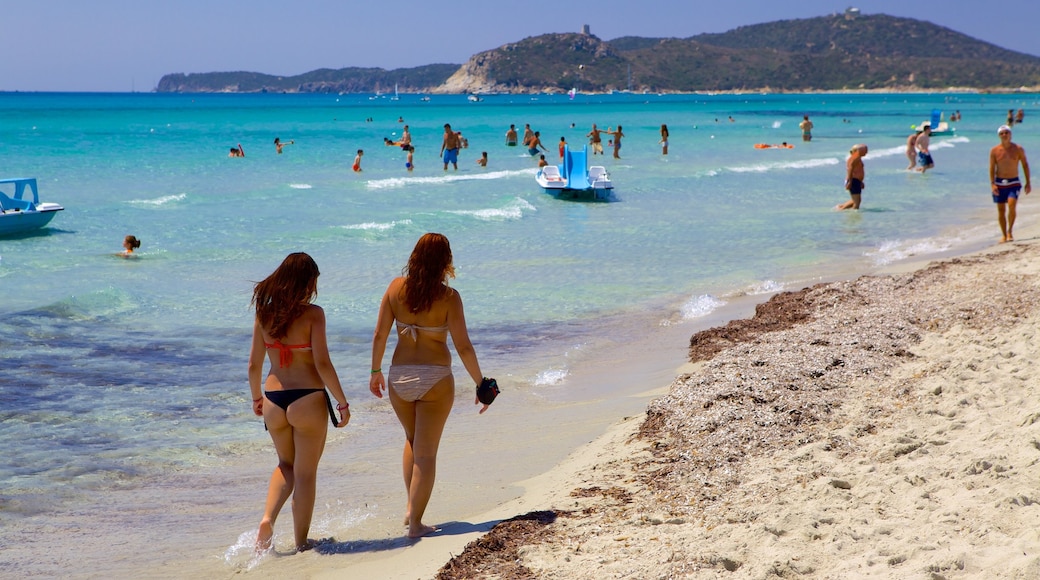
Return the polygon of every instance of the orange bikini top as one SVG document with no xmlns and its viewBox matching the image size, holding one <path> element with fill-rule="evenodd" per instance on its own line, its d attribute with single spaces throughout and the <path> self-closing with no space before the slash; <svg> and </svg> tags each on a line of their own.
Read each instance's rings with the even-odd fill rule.
<svg viewBox="0 0 1040 580">
<path fill-rule="evenodd" d="M 286 345 L 277 340 L 272 343 L 265 343 L 265 347 L 269 349 L 274 348 L 279 349 L 279 366 L 282 368 L 288 367 L 292 363 L 293 355 L 292 350 L 311 350 L 311 343 L 296 345 Z"/>
</svg>

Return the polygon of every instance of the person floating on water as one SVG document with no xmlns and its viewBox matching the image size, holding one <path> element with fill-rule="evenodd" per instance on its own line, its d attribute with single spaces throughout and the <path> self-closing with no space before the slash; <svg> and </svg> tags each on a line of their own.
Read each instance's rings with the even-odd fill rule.
<svg viewBox="0 0 1040 580">
<path fill-rule="evenodd" d="M 231 147 L 229 152 L 228 157 L 245 157 L 244 149 L 239 142 L 237 149 L 236 147 Z"/>
<path fill-rule="evenodd" d="M 867 145 L 863 144 L 857 144 L 852 147 L 846 163 L 847 167 L 845 185 L 845 189 L 850 193 L 850 200 L 842 204 L 839 204 L 835 209 L 839 210 L 856 209 L 860 208 L 862 190 L 865 189 L 865 170 L 862 158 L 867 155 L 868 149 Z"/>
<path fill-rule="evenodd" d="M 998 135 L 1001 142 L 991 149 L 989 159 L 989 175 L 993 202 L 997 205 L 998 223 L 1002 232 L 1001 243 L 1013 241 L 1013 227 L 1016 217 L 1017 202 L 1022 186 L 1019 176 L 1018 167 L 1021 164 L 1025 179 L 1024 194 L 1031 193 L 1031 181 L 1030 170 L 1024 149 L 1011 141 L 1011 128 L 1005 125 L 998 128 Z"/>
<path fill-rule="evenodd" d="M 122 246 L 124 250 L 116 255 L 126 258 L 131 258 L 135 257 L 133 253 L 135 249 L 139 248 L 142 242 L 133 235 L 127 235 L 124 239 Z"/>
</svg>

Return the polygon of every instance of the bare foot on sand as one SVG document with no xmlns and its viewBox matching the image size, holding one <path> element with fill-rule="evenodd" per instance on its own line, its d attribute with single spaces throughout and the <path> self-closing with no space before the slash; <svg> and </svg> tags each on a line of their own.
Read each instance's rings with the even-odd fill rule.
<svg viewBox="0 0 1040 580">
<path fill-rule="evenodd" d="M 272 547 L 273 527 L 269 522 L 261 522 L 258 532 L 256 542 L 255 549 L 258 554 L 266 551 Z"/>
<path fill-rule="evenodd" d="M 416 527 L 410 527 L 408 534 L 408 537 L 413 539 L 423 537 L 440 531 L 440 528 L 420 524 Z"/>
</svg>

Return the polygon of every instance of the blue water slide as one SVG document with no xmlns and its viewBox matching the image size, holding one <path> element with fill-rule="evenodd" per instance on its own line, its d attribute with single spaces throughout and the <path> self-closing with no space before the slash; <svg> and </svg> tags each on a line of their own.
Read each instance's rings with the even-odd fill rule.
<svg viewBox="0 0 1040 580">
<path fill-rule="evenodd" d="M 938 129 L 941 117 L 941 110 L 937 109 L 933 109 L 931 113 L 930 125 L 934 131 Z"/>
<path fill-rule="evenodd" d="M 565 147 L 564 168 L 564 176 L 567 181 L 567 188 L 572 189 L 589 189 L 591 186 L 588 180 L 587 163 L 587 146 L 583 146 L 581 151 L 572 150 L 569 146 Z"/>
</svg>

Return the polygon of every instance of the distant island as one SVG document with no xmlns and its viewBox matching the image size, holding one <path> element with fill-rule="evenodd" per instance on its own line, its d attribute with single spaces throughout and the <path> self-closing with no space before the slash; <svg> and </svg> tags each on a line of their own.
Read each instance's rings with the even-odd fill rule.
<svg viewBox="0 0 1040 580">
<path fill-rule="evenodd" d="M 1040 87 L 1040 57 L 1008 50 L 928 22 L 879 14 L 866 16 L 852 8 L 841 14 L 744 26 L 724 33 L 696 35 L 685 39 L 625 37 L 603 42 L 586 28 L 580 33 L 547 34 L 529 38 L 472 56 L 465 64 L 436 64 L 404 69 L 359 68 L 321 69 L 295 76 L 282 77 L 250 72 L 177 73 L 163 76 L 155 91 L 166 93 L 344 93 L 401 91 L 407 93 L 560 93 L 575 89 L 582 92 L 634 91 L 639 92 L 763 91 L 784 92 L 879 90 L 1011 90 Z"/>
</svg>

